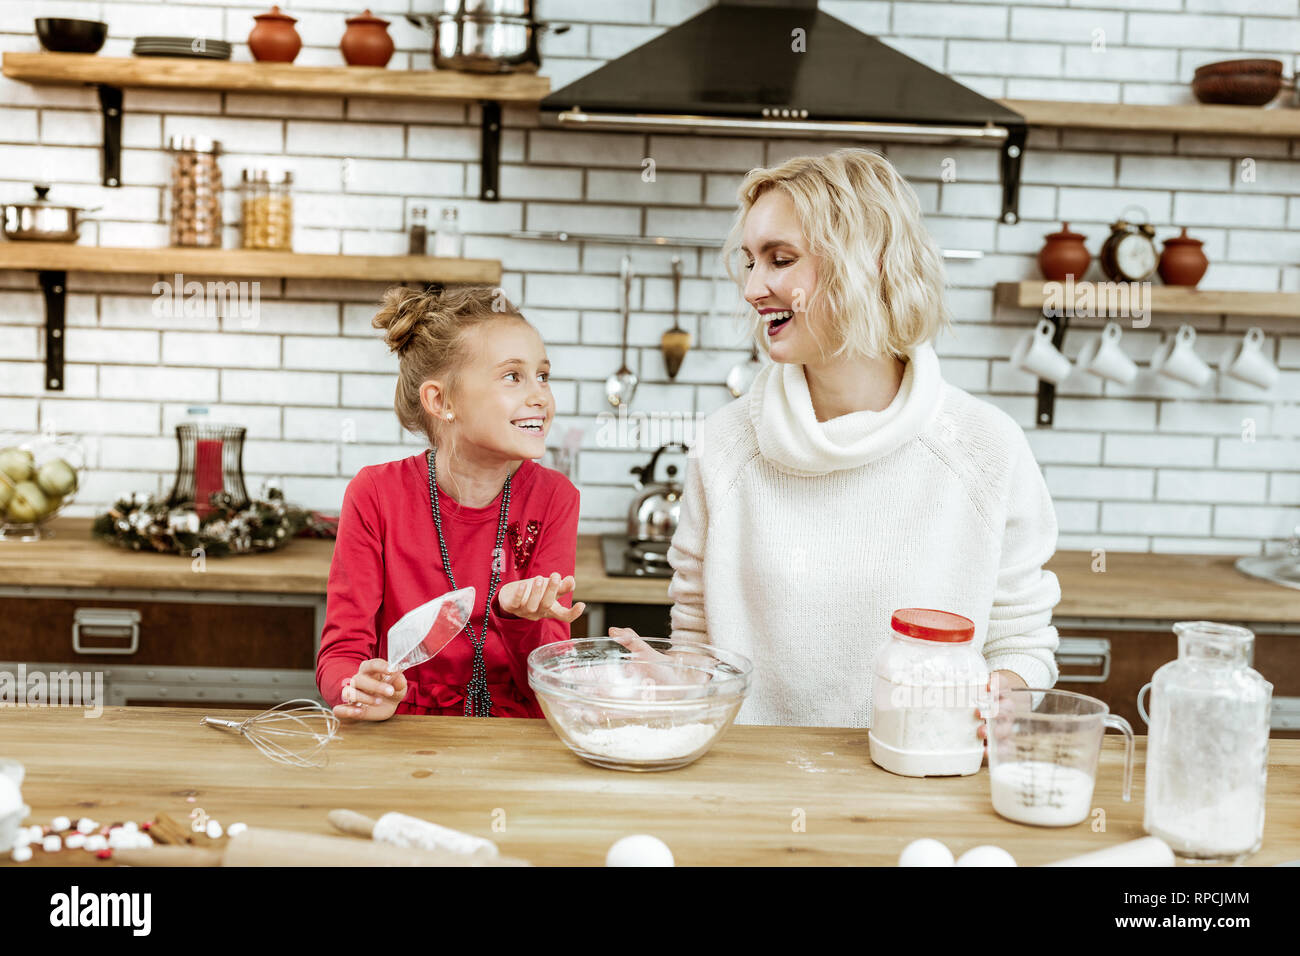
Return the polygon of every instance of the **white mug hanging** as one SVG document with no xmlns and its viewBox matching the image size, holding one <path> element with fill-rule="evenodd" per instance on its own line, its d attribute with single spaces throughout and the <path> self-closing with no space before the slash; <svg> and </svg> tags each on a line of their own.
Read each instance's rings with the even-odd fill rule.
<svg viewBox="0 0 1300 956">
<path fill-rule="evenodd" d="M 1154 371 L 1196 387 L 1202 387 L 1208 382 L 1213 373 L 1209 365 L 1196 353 L 1194 345 L 1196 335 L 1194 327 L 1182 324 L 1174 335 L 1168 337 L 1158 350 L 1152 361 L 1151 366 Z"/>
<path fill-rule="evenodd" d="M 1261 328 L 1252 327 L 1246 333 L 1241 341 L 1228 349 L 1219 365 L 1220 371 L 1228 375 L 1266 390 L 1275 383 L 1279 375 L 1278 369 L 1263 351 L 1264 334 Z"/>
<path fill-rule="evenodd" d="M 1125 385 L 1131 384 L 1137 373 L 1137 366 L 1118 344 L 1122 334 L 1122 327 L 1117 322 L 1108 322 L 1099 336 L 1086 344 L 1081 351 L 1077 361 L 1078 366 L 1093 375 Z"/>
<path fill-rule="evenodd" d="M 1068 376 L 1072 368 L 1069 359 L 1058 350 L 1052 341 L 1056 331 L 1056 325 L 1047 319 L 1040 319 L 1033 331 L 1028 334 L 1017 344 L 1010 357 L 1012 363 L 1023 370 L 1053 384 L 1058 384 Z"/>
</svg>

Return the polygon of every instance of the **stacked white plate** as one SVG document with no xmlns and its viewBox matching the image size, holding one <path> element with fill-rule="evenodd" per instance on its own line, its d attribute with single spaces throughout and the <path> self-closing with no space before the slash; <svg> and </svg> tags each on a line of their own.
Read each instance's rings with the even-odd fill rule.
<svg viewBox="0 0 1300 956">
<path fill-rule="evenodd" d="M 201 37 L 140 37 L 135 40 L 133 49 L 134 55 L 145 56 L 164 56 L 217 59 L 226 60 L 231 57 L 231 45 L 225 41 Z"/>
</svg>

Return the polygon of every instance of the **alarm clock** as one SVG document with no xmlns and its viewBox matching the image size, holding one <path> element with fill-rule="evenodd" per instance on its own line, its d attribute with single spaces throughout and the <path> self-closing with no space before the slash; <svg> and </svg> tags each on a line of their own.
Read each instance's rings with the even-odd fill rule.
<svg viewBox="0 0 1300 956">
<path fill-rule="evenodd" d="M 1113 281 L 1123 281 L 1134 282 L 1146 280 L 1155 272 L 1159 259 L 1154 239 L 1155 227 L 1149 223 L 1133 224 L 1121 219 L 1111 225 L 1111 233 L 1104 242 L 1100 251 L 1099 262 L 1104 274 Z"/>
</svg>

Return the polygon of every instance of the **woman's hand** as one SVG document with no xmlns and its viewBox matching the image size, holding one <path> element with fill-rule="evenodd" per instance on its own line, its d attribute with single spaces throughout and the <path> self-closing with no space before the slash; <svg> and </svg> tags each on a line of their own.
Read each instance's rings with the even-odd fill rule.
<svg viewBox="0 0 1300 956">
<path fill-rule="evenodd" d="M 332 709 L 338 718 L 373 721 L 386 720 L 394 714 L 397 706 L 405 697 L 408 683 L 400 671 L 390 673 L 387 660 L 377 658 L 365 661 L 361 664 L 357 674 L 350 678 L 345 679 L 342 694 L 343 701 Z"/>
<path fill-rule="evenodd" d="M 570 608 L 556 601 L 558 595 L 572 592 L 577 584 L 573 575 L 562 577 L 554 571 L 549 578 L 537 577 L 523 579 L 503 584 L 498 591 L 496 600 L 501 610 L 516 617 L 531 620 L 553 619 L 572 624 L 585 610 L 585 603 L 579 601 Z"/>
<path fill-rule="evenodd" d="M 633 629 L 610 627 L 607 635 L 624 646 L 630 652 L 624 669 L 632 671 L 643 680 L 666 684 L 705 683 L 710 679 L 707 671 L 684 666 L 693 663 L 708 664 L 701 656 L 688 651 L 673 651 L 671 647 L 668 653 L 661 653 L 641 638 Z"/>
<path fill-rule="evenodd" d="M 1010 712 L 1013 698 L 1009 696 L 1009 691 L 1028 687 L 1027 683 L 1017 673 L 1007 670 L 999 670 L 991 672 L 987 688 L 990 693 L 991 708 L 987 715 L 991 718 L 1001 714 L 1005 715 Z M 977 729 L 977 734 L 984 744 L 984 751 L 987 756 L 987 723 L 980 723 Z M 987 716 L 977 708 L 976 715 L 982 718 Z"/>
</svg>

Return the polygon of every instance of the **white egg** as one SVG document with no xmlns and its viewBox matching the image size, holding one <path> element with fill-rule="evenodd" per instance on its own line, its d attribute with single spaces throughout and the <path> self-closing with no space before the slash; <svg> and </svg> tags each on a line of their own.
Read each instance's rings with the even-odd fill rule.
<svg viewBox="0 0 1300 956">
<path fill-rule="evenodd" d="M 668 846 L 656 837 L 642 834 L 621 838 L 610 847 L 606 857 L 606 866 L 615 867 L 647 867 L 652 866 L 671 867 L 675 865 L 673 856 Z"/>
<path fill-rule="evenodd" d="M 1018 866 L 1016 862 L 1010 853 L 999 847 L 988 845 L 973 847 L 956 860 L 956 867 L 991 867 L 995 866 L 1010 867 Z"/>
<path fill-rule="evenodd" d="M 898 862 L 899 867 L 946 867 L 954 865 L 954 858 L 952 852 L 942 843 L 933 839 L 926 838 L 913 841 L 901 853 Z"/>
</svg>

